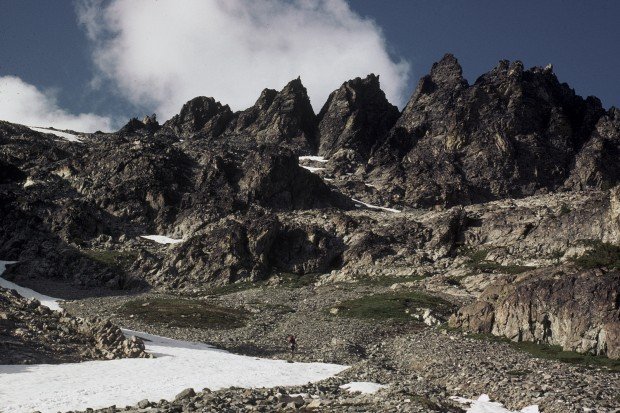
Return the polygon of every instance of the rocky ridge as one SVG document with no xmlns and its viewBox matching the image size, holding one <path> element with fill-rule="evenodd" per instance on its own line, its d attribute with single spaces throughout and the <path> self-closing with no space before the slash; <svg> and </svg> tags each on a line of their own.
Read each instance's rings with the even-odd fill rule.
<svg viewBox="0 0 620 413">
<path fill-rule="evenodd" d="M 13 290 L 0 288 L 0 348 L 0 364 L 41 364 L 75 362 L 90 360 L 102 360 L 129 357 L 134 358 L 152 357 L 145 350 L 143 341 L 136 337 L 126 338 L 120 329 L 108 321 L 95 318 L 75 318 L 64 311 L 53 311 L 36 300 L 23 298 Z"/>
</svg>

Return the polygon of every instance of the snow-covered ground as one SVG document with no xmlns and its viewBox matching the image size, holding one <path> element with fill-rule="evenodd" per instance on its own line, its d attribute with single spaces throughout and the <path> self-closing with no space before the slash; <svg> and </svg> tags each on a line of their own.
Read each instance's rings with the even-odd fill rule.
<svg viewBox="0 0 620 413">
<path fill-rule="evenodd" d="M 27 288 L 21 287 L 14 283 L 4 279 L 0 277 L 0 286 L 9 289 L 13 289 L 17 291 L 21 296 L 29 298 L 35 298 L 43 304 L 53 310 L 60 310 L 61 308 L 58 303 L 59 300 L 36 292 L 33 290 Z M 0 275 L 4 272 L 6 265 L 14 263 L 9 261 L 0 261 Z M 2 394 L 2 390 L 0 388 L 0 395 Z M 0 373 L 2 372 L 0 369 Z M 1 402 L 0 406 L 2 406 Z M 0 412 L 2 412 L 1 408 Z"/>
<path fill-rule="evenodd" d="M 355 203 L 359 204 L 368 208 L 378 210 L 382 210 L 387 212 L 400 213 L 401 211 L 396 209 L 378 206 L 370 204 L 365 203 L 359 200 L 352 198 L 351 198 Z"/>
<path fill-rule="evenodd" d="M 160 244 L 175 244 L 183 242 L 183 239 L 176 239 L 165 236 L 159 235 L 144 235 L 140 237 L 142 238 L 150 240 L 151 240 Z"/>
<path fill-rule="evenodd" d="M 462 404 L 471 406 L 467 409 L 467 413 L 540 413 L 537 405 L 528 406 L 522 409 L 518 412 L 506 409 L 501 403 L 490 401 L 489 395 L 483 394 L 476 400 L 467 399 L 459 397 L 450 398 Z"/>
<path fill-rule="evenodd" d="M 365 394 L 371 394 L 375 393 L 382 388 L 388 387 L 389 386 L 371 382 L 352 382 L 345 384 L 341 385 L 340 388 L 347 390 L 352 393 L 355 392 L 359 392 Z"/>
<path fill-rule="evenodd" d="M 82 142 L 78 135 L 68 133 L 54 130 L 45 128 L 35 127 L 28 127 L 31 129 L 38 132 L 44 133 L 51 134 L 61 137 L 67 141 L 80 143 Z"/>
<path fill-rule="evenodd" d="M 301 167 L 314 173 L 315 172 L 322 170 L 326 169 L 325 168 L 317 167 L 306 166 L 300 165 Z"/>
<path fill-rule="evenodd" d="M 329 161 L 328 160 L 321 156 L 301 156 L 297 159 L 299 159 L 299 161 L 312 161 L 325 163 Z"/>
<path fill-rule="evenodd" d="M 247 388 L 298 385 L 325 379 L 345 370 L 348 366 L 320 363 L 291 363 L 281 360 L 263 359 L 233 354 L 204 344 L 180 341 L 133 331 L 124 331 L 129 335 L 136 335 L 145 338 L 147 351 L 156 355 L 155 359 L 127 359 L 53 365 L 0 365 L 0 412 L 5 413 L 27 413 L 38 411 L 43 413 L 91 408 L 103 408 L 114 404 L 120 406 L 135 404 L 145 398 L 154 401 L 173 398 L 184 389 L 191 387 L 198 391 L 206 387 L 213 390 L 234 386 Z M 20 289 L 20 293 L 29 297 L 34 296 L 52 308 L 58 308 L 57 300 L 37 293 L 28 289 Z M 14 284 L 0 278 L 0 282 L 10 288 L 16 288 Z M 4 262 L 0 262 L 0 271 L 4 271 Z"/>
</svg>

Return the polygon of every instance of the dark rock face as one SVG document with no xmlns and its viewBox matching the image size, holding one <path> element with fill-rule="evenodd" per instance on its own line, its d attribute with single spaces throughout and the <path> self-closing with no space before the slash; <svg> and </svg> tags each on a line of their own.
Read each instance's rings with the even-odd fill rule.
<svg viewBox="0 0 620 413">
<path fill-rule="evenodd" d="M 212 98 L 201 96 L 193 99 L 186 103 L 182 108 L 180 113 L 164 123 L 164 127 L 171 128 L 173 133 L 180 136 L 190 136 L 199 132 L 209 137 L 214 138 L 221 135 L 232 118 L 233 114 L 228 105 L 223 105 Z"/>
<path fill-rule="evenodd" d="M 316 226 L 308 225 L 282 224 L 276 216 L 260 209 L 253 209 L 244 215 L 230 216 L 208 227 L 201 233 L 194 236 L 177 247 L 175 253 L 164 262 L 161 269 L 151 281 L 152 285 L 171 285 L 182 288 L 187 285 L 199 285 L 205 283 L 227 283 L 243 280 L 259 280 L 267 278 L 271 273 L 280 271 L 302 275 L 307 273 L 326 272 L 340 264 L 339 260 L 345 248 L 341 239 Z"/>
<path fill-rule="evenodd" d="M 246 194 L 247 203 L 255 202 L 263 206 L 279 210 L 304 209 L 332 207 L 347 209 L 354 207 L 352 201 L 327 187 L 323 182 L 321 178 L 304 169 L 298 167 L 297 157 L 292 153 L 274 152 L 264 146 L 257 151 L 250 153 L 240 168 L 245 172 L 239 182 L 239 189 L 242 194 Z"/>
<path fill-rule="evenodd" d="M 563 349 L 606 356 L 620 359 L 620 273 L 616 271 L 591 270 L 587 271 L 576 271 L 572 269 L 551 271 L 546 269 L 501 281 L 488 287 L 478 301 L 459 310 L 458 314 L 449 321 L 451 325 L 479 333 L 491 333 L 505 336 L 515 341 L 531 341 L 561 346 Z"/>
<path fill-rule="evenodd" d="M 521 197 L 533 194 L 540 190 L 554 190 L 560 188 L 569 176 L 575 157 L 587 141 L 603 111 L 600 102 L 595 98 L 581 99 L 566 84 L 560 84 L 550 68 L 524 70 L 521 62 L 501 61 L 498 66 L 471 85 L 463 79 L 461 67 L 452 55 L 447 55 L 432 67 L 431 74 L 422 78 L 385 144 L 376 150 L 370 161 L 375 179 L 394 180 L 392 191 L 405 204 L 424 206 L 476 203 L 507 197 Z"/>
<path fill-rule="evenodd" d="M 389 103 L 379 85 L 379 77 L 371 74 L 364 79 L 358 78 L 346 82 L 338 89 L 331 93 L 327 101 L 318 115 L 320 140 L 319 155 L 326 157 L 330 157 L 340 149 L 351 149 L 367 160 L 372 148 L 383 140 L 398 118 L 400 113 L 397 108 Z"/>
<path fill-rule="evenodd" d="M 620 143 L 620 110 L 612 107 L 607 114 L 600 118 L 590 140 L 584 145 L 575 160 L 575 164 L 567 183 L 567 187 L 574 189 L 583 189 L 591 187 L 604 189 L 612 187 L 618 180 L 620 176 Z"/>
<path fill-rule="evenodd" d="M 299 78 L 290 82 L 279 92 L 269 89 L 265 89 L 253 107 L 241 112 L 236 113 L 226 130 L 225 134 L 247 141 L 253 141 L 259 144 L 280 145 L 289 147 L 299 154 L 308 154 L 315 153 L 318 147 L 317 121 L 305 88 Z"/>
<path fill-rule="evenodd" d="M 20 296 L 14 291 L 0 287 L 0 346 L 3 350 L 0 354 L 0 364 L 30 364 L 72 362 L 100 359 L 110 359 L 127 357 L 136 358 L 146 358 L 151 356 L 145 350 L 143 341 L 137 337 L 126 338 L 120 329 L 109 322 L 97 319 L 83 319 L 70 316 L 63 312 L 53 311 L 33 299 L 28 300 Z"/>
</svg>

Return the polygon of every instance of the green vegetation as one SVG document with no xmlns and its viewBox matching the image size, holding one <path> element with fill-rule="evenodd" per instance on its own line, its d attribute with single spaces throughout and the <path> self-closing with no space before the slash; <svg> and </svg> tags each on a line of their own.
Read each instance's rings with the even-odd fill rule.
<svg viewBox="0 0 620 413">
<path fill-rule="evenodd" d="M 501 265 L 492 261 L 483 261 L 478 263 L 469 265 L 470 267 L 481 272 L 489 273 L 490 272 L 496 272 L 510 274 L 519 274 L 537 268 L 531 266 L 509 265 L 507 266 Z"/>
<path fill-rule="evenodd" d="M 170 298 L 153 298 L 151 299 L 138 299 L 130 301 L 120 307 L 119 313 L 125 316 L 132 315 L 147 323 L 160 324 L 165 324 L 172 327 L 193 328 L 203 328 L 224 329 L 235 328 L 243 326 L 247 316 L 245 311 L 211 305 L 201 300 L 197 300 Z"/>
<path fill-rule="evenodd" d="M 133 251 L 125 251 L 103 250 L 90 249 L 82 251 L 83 254 L 89 258 L 102 264 L 109 267 L 123 270 L 131 266 L 138 256 L 137 252 Z"/>
<path fill-rule="evenodd" d="M 563 350 L 560 346 L 536 343 L 523 341 L 524 342 L 514 342 L 504 337 L 500 337 L 487 334 L 473 334 L 469 336 L 478 339 L 488 340 L 507 343 L 512 347 L 528 354 L 533 357 L 542 359 L 555 360 L 566 363 L 584 366 L 590 368 L 603 368 L 615 372 L 620 372 L 620 360 L 610 359 L 604 356 L 597 356 L 569 351 Z"/>
<path fill-rule="evenodd" d="M 562 204 L 560 208 L 559 214 L 560 216 L 565 215 L 571 212 L 572 210 L 566 203 L 562 203 Z"/>
<path fill-rule="evenodd" d="M 591 248 L 583 255 L 571 260 L 579 267 L 587 269 L 605 267 L 611 269 L 620 269 L 620 247 L 609 243 L 605 243 L 597 240 L 592 240 L 587 242 Z"/>
<path fill-rule="evenodd" d="M 489 252 L 487 249 L 473 250 L 470 248 L 462 248 L 460 253 L 469 257 L 470 261 L 467 265 L 473 270 L 479 272 L 497 272 L 509 274 L 519 274 L 536 268 L 531 266 L 511 265 L 505 266 L 486 259 Z"/>
<path fill-rule="evenodd" d="M 452 313 L 454 306 L 450 303 L 438 297 L 415 291 L 408 292 L 393 292 L 373 295 L 351 300 L 345 301 L 334 307 L 338 310 L 335 315 L 355 318 L 379 320 L 383 319 L 406 320 L 415 320 L 410 315 L 415 309 L 422 308 L 429 308 L 435 312 L 447 317 Z"/>
</svg>

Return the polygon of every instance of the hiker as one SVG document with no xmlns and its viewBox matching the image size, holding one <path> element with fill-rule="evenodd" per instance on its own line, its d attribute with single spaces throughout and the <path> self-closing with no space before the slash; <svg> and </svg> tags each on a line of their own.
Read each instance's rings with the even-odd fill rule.
<svg viewBox="0 0 620 413">
<path fill-rule="evenodd" d="M 291 352 L 291 355 L 295 355 L 294 354 L 297 348 L 296 339 L 294 335 L 289 335 L 287 338 L 287 340 L 289 344 Z"/>
</svg>

